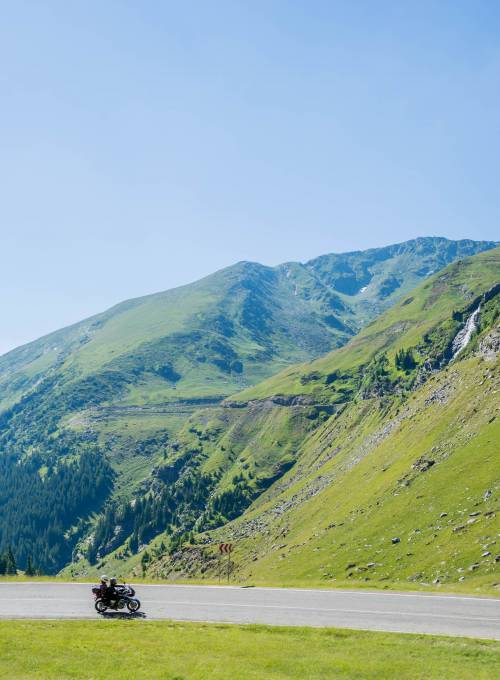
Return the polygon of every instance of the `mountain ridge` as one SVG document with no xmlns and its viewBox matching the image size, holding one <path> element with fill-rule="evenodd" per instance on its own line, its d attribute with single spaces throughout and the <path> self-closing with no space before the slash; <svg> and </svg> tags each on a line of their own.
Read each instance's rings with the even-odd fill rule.
<svg viewBox="0 0 500 680">
<path fill-rule="evenodd" d="M 216 403 L 245 389 L 260 391 L 266 380 L 293 365 L 310 360 L 344 344 L 382 308 L 391 307 L 416 280 L 425 279 L 429 268 L 447 258 L 455 259 L 472 250 L 485 250 L 493 243 L 455 242 L 425 238 L 349 258 L 325 255 L 318 265 L 286 264 L 273 268 L 253 263 L 240 263 L 180 288 L 129 301 L 40 340 L 38 347 L 22 348 L 0 358 L 0 449 L 6 456 L 4 492 L 0 492 L 0 505 L 16 506 L 15 460 L 22 463 L 28 480 L 33 478 L 33 497 L 48 492 L 36 479 L 59 479 L 66 466 L 82 460 L 65 480 L 72 514 L 43 519 L 50 540 L 24 539 L 17 549 L 21 566 L 31 554 L 45 571 L 59 570 L 70 558 L 61 545 L 61 535 L 71 536 L 67 549 L 72 548 L 95 527 L 104 507 L 116 506 L 144 493 L 156 479 L 154 472 L 173 456 L 177 440 L 184 457 L 181 466 L 183 478 L 196 480 L 199 502 L 207 503 L 207 491 L 216 483 L 223 492 L 227 482 L 216 480 L 217 464 L 199 479 L 195 473 L 200 445 L 188 425 L 205 402 Z M 304 425 L 302 415 L 292 429 L 283 424 L 280 447 L 262 447 L 260 488 L 273 484 L 293 461 L 293 450 Z M 97 497 L 87 483 L 80 489 L 76 484 L 77 474 L 88 475 L 89 461 L 100 460 L 109 484 L 102 483 Z M 355 375 L 333 380 L 341 404 L 357 385 Z M 186 505 L 187 487 L 177 489 L 178 514 L 189 516 L 196 508 Z M 299 377 L 299 393 L 313 392 L 318 380 L 309 373 Z M 20 543 L 6 522 L 0 525 L 0 544 Z M 259 436 L 245 420 L 233 426 L 257 441 Z M 214 512 L 222 517 L 231 498 L 223 493 Z M 40 522 L 36 515 L 30 515 L 27 525 Z M 241 490 L 240 506 L 245 506 L 245 490 Z M 392 287 L 386 283 L 394 278 L 399 285 Z M 21 367 L 13 371 L 18 354 Z M 273 427 L 282 428 L 277 416 Z M 219 451 L 221 461 L 228 454 Z M 190 524 L 182 520 L 178 527 Z"/>
<path fill-rule="evenodd" d="M 317 256 L 303 262 L 299 261 L 286 261 L 277 265 L 263 265 L 257 261 L 241 260 L 218 271 L 222 272 L 240 266 L 253 265 L 272 270 L 297 265 L 306 267 L 329 258 L 347 258 L 364 254 L 395 251 L 409 244 L 417 244 L 421 242 L 433 241 L 437 243 L 448 244 L 477 246 L 481 249 L 490 249 L 498 246 L 500 242 L 492 241 L 477 241 L 470 239 L 451 240 L 444 237 L 425 236 L 416 238 L 411 240 L 363 250 L 355 250 L 338 253 L 332 252 Z M 168 289 L 146 294 L 138 297 L 128 298 L 115 304 L 103 311 L 91 315 L 81 320 L 55 330 L 12 349 L 0 355 L 0 362 L 9 355 L 28 349 L 38 342 L 45 341 L 62 333 L 73 330 L 82 325 L 100 320 L 104 316 L 120 310 L 125 306 L 139 304 L 146 299 L 163 295 L 172 291 L 180 290 L 204 281 L 215 275 L 211 273 L 197 280 Z"/>
</svg>

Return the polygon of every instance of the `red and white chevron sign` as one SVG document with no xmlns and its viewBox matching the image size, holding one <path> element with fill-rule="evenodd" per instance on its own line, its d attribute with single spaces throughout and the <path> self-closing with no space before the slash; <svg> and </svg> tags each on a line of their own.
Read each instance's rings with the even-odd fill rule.
<svg viewBox="0 0 500 680">
<path fill-rule="evenodd" d="M 222 543 L 220 544 L 219 545 L 219 550 L 221 554 L 228 554 L 232 552 L 233 550 L 233 544 L 229 543 Z"/>
</svg>

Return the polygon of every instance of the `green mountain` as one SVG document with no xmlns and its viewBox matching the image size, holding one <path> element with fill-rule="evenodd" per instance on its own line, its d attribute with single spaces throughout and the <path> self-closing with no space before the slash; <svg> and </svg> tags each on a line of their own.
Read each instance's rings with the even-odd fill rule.
<svg viewBox="0 0 500 680">
<path fill-rule="evenodd" d="M 490 587 L 498 583 L 498 551 L 500 480 L 498 475 L 500 308 L 500 248 L 453 264 L 421 285 L 353 338 L 346 346 L 312 362 L 293 367 L 256 386 L 192 415 L 134 503 L 109 507 L 97 527 L 91 543 L 90 560 L 120 573 L 147 571 L 148 575 L 217 577 L 217 542 L 235 543 L 234 563 L 240 579 L 272 583 L 399 582 L 465 584 Z M 90 568 L 87 558 L 72 567 L 81 574 Z"/>
<path fill-rule="evenodd" d="M 140 404 L 189 398 L 225 396 L 257 382 L 289 364 L 319 356 L 343 344 L 363 326 L 403 296 L 423 279 L 454 261 L 495 247 L 495 242 L 451 241 L 441 238 L 420 238 L 406 243 L 358 252 L 326 255 L 306 263 L 288 263 L 272 268 L 244 261 L 189 285 L 122 303 L 103 313 L 0 356 L 0 410 L 11 406 L 49 377 L 82 406 L 106 403 Z"/>
<path fill-rule="evenodd" d="M 495 243 L 424 238 L 393 246 L 342 255 L 327 255 L 304 264 L 290 263 L 273 268 L 244 261 L 187 286 L 118 304 L 108 311 L 0 356 L 0 508 L 0 552 L 12 543 L 22 567 L 30 556 L 45 571 L 56 571 L 72 559 L 74 548 L 93 559 L 132 539 L 131 551 L 166 528 L 180 542 L 184 531 L 215 525 L 237 516 L 261 492 L 274 484 L 295 461 L 294 451 L 303 437 L 303 425 L 298 421 L 292 432 L 286 424 L 279 447 L 264 447 L 260 453 L 264 475 L 251 492 L 241 491 L 241 499 L 220 500 L 221 507 L 205 508 L 226 486 L 232 494 L 232 465 L 216 463 L 235 454 L 221 449 L 214 458 L 199 441 L 216 441 L 226 425 L 214 425 L 217 432 L 191 424 L 209 417 L 212 411 L 225 422 L 237 417 L 245 391 L 230 404 L 220 402 L 234 393 L 254 388 L 259 400 L 263 381 L 281 370 L 299 362 L 308 361 L 348 342 L 363 326 L 411 290 L 419 282 L 452 261 L 495 247 Z M 234 420 L 242 439 L 263 436 L 253 429 L 253 416 L 246 426 L 244 418 Z M 301 389 L 295 395 L 315 394 L 315 377 L 298 376 Z M 352 394 L 348 379 L 337 387 L 346 399 Z M 163 477 L 175 480 L 176 489 L 166 491 Z M 162 492 L 166 494 L 162 515 L 157 508 Z M 208 457 L 200 478 L 200 457 Z"/>
</svg>

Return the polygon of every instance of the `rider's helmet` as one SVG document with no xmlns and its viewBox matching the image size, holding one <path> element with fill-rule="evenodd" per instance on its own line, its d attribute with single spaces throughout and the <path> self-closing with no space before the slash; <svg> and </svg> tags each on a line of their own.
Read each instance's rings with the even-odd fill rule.
<svg viewBox="0 0 500 680">
<path fill-rule="evenodd" d="M 103 582 L 107 582 L 109 580 L 107 576 L 105 575 L 101 575 L 100 579 L 102 583 Z"/>
<path fill-rule="evenodd" d="M 116 585 L 117 583 L 117 579 L 113 577 L 110 580 L 110 585 Z"/>
</svg>

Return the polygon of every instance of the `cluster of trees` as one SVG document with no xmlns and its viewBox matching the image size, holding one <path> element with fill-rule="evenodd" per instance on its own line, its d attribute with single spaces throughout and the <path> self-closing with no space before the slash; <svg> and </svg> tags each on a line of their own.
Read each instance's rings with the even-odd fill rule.
<svg viewBox="0 0 500 680">
<path fill-rule="evenodd" d="M 18 569 L 15 557 L 11 547 L 9 546 L 7 550 L 2 554 L 0 554 L 0 575 L 15 575 L 18 573 Z M 28 576 L 42 575 L 43 572 L 39 569 L 35 568 L 31 556 L 29 556 L 27 562 L 24 574 Z"/>
<path fill-rule="evenodd" d="M 378 396 L 380 397 L 394 393 L 395 390 L 400 389 L 406 390 L 410 389 L 414 383 L 415 375 L 409 376 L 405 379 L 397 376 L 391 368 L 387 354 L 384 352 L 375 356 L 364 369 L 363 377 L 361 383 L 361 394 L 362 398 Z M 409 374 L 417 367 L 417 361 L 412 348 L 406 349 L 402 348 L 395 353 L 394 364 L 397 369 Z"/>
<path fill-rule="evenodd" d="M 17 567 L 15 558 L 11 547 L 9 546 L 6 551 L 0 554 L 0 575 L 17 575 Z"/>
<path fill-rule="evenodd" d="M 402 348 L 395 354 L 395 365 L 398 369 L 403 371 L 408 372 L 412 370 L 416 367 L 416 361 L 412 349 L 406 349 Z"/>
<path fill-rule="evenodd" d="M 215 517 L 219 516 L 225 520 L 230 520 L 235 518 L 241 514 L 250 504 L 253 498 L 252 492 L 248 485 L 247 479 L 240 479 L 233 486 L 223 491 L 212 499 L 210 506 L 212 513 Z"/>
<path fill-rule="evenodd" d="M 192 465 L 187 465 L 177 479 L 171 483 L 162 483 L 159 491 L 134 498 L 131 502 L 109 504 L 97 524 L 92 541 L 88 548 L 87 557 L 92 564 L 99 558 L 115 549 L 129 537 L 129 549 L 135 553 L 141 545 L 147 543 L 155 536 L 164 531 L 176 536 L 192 528 L 196 521 L 206 508 L 208 499 L 216 481 L 215 476 L 202 474 Z"/>
<path fill-rule="evenodd" d="M 109 492 L 113 482 L 113 473 L 108 463 L 98 451 L 87 451 L 71 461 L 48 462 L 36 454 L 20 461 L 16 456 L 5 454 L 0 457 L 0 553 L 7 553 L 13 545 L 18 567 L 31 572 L 56 573 L 70 560 L 77 533 L 68 531 L 100 505 Z"/>
<path fill-rule="evenodd" d="M 120 546 L 128 539 L 128 549 L 135 554 L 142 545 L 146 544 L 159 534 L 166 531 L 170 536 L 168 550 L 171 554 L 187 541 L 192 540 L 194 529 L 198 531 L 219 526 L 238 516 L 250 505 L 257 491 L 257 485 L 250 486 L 250 480 L 242 475 L 233 478 L 231 486 L 216 495 L 211 494 L 217 482 L 217 476 L 202 473 L 190 462 L 172 482 L 163 482 L 161 490 L 134 498 L 131 502 L 118 504 L 113 502 L 107 506 L 96 527 L 92 541 L 87 552 L 88 560 L 93 563 Z M 169 478 L 158 469 L 157 474 L 160 479 Z"/>
<path fill-rule="evenodd" d="M 366 366 L 361 386 L 361 394 L 363 398 L 377 396 L 381 396 L 392 391 L 393 385 L 389 372 L 389 363 L 386 352 L 378 355 Z"/>
</svg>

